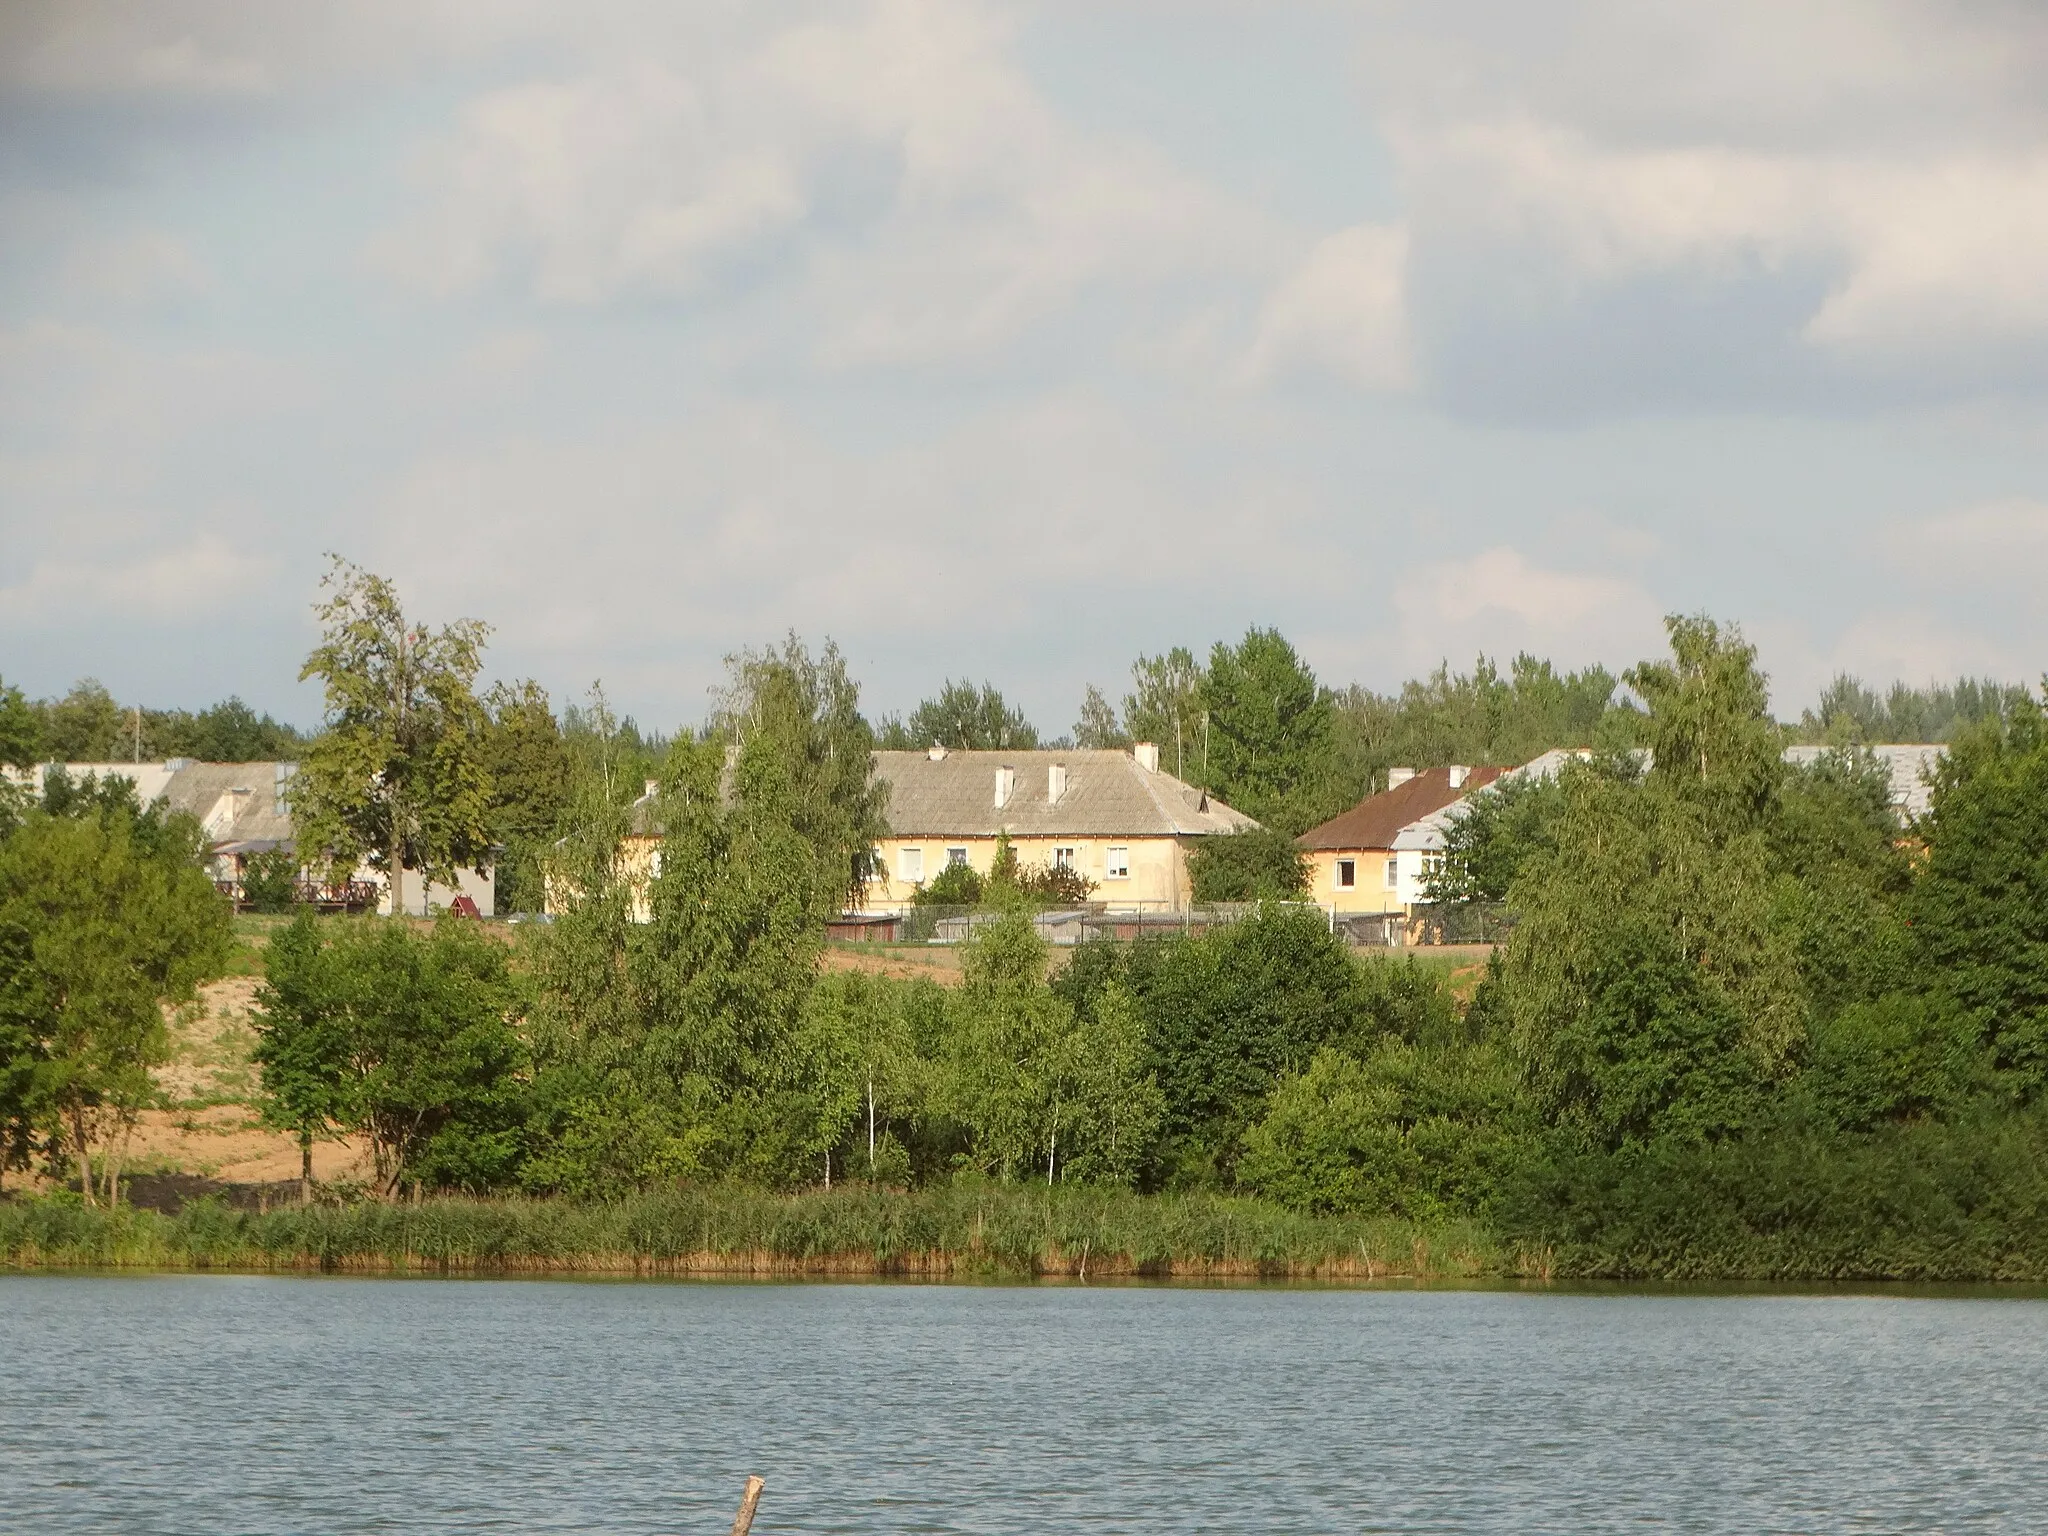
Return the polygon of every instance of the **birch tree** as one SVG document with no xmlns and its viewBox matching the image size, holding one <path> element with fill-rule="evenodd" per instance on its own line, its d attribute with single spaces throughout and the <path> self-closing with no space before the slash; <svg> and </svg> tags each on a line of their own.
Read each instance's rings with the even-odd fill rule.
<svg viewBox="0 0 2048 1536">
<path fill-rule="evenodd" d="M 300 853 L 323 853 L 345 872 L 365 858 L 389 878 L 394 915 L 404 911 L 404 870 L 415 867 L 428 879 L 452 883 L 458 865 L 481 869 L 490 845 L 491 784 L 483 745 L 488 720 L 474 690 L 488 625 L 462 618 L 435 631 L 408 618 L 392 583 L 336 557 L 322 585 L 329 595 L 317 608 L 324 635 L 303 666 L 300 679 L 320 678 L 325 692 L 325 728 L 305 753 L 291 792 Z"/>
</svg>

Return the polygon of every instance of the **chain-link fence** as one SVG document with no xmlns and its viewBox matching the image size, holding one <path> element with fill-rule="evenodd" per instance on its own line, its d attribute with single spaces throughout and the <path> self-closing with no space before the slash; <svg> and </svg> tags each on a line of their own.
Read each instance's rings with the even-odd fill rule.
<svg viewBox="0 0 2048 1536">
<path fill-rule="evenodd" d="M 1496 944 L 1505 942 L 1513 927 L 1513 921 L 1502 904 L 1488 900 L 1425 905 L 1417 908 L 1414 925 L 1420 943 L 1433 945 L 1454 944 Z"/>
</svg>

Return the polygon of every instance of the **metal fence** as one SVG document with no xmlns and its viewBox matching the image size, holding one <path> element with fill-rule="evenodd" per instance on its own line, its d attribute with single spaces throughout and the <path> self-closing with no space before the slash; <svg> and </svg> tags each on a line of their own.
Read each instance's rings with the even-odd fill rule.
<svg viewBox="0 0 2048 1536">
<path fill-rule="evenodd" d="M 1259 910 L 1260 903 L 1209 903 L 1183 907 L 1164 902 L 1128 902 L 1119 904 L 1095 903 L 1031 912 L 1030 917 L 1036 931 L 1051 945 L 1068 946 L 1099 940 L 1200 933 L 1239 921 Z M 908 908 L 899 913 L 850 915 L 829 926 L 830 936 L 840 941 L 946 945 L 965 942 L 979 929 L 1000 920 L 1005 913 L 985 908 L 933 904 Z M 1289 902 L 1268 904 L 1310 910 L 1329 921 L 1328 911 L 1314 903 Z"/>
<path fill-rule="evenodd" d="M 1417 908 L 1415 923 L 1421 944 L 1496 944 L 1505 942 L 1514 925 L 1502 904 L 1496 902 L 1470 901 L 1427 905 Z"/>
<path fill-rule="evenodd" d="M 361 912 L 375 908 L 381 896 L 381 885 L 372 881 L 323 882 L 310 880 L 301 880 L 294 883 L 291 901 L 294 906 L 305 905 L 324 912 Z M 232 901 L 238 910 L 250 910 L 251 904 L 241 882 L 234 880 L 217 880 L 215 884 L 218 891 Z"/>
</svg>

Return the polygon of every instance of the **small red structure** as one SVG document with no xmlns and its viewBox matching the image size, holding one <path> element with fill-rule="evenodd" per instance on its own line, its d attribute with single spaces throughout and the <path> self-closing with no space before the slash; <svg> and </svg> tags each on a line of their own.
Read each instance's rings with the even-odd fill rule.
<svg viewBox="0 0 2048 1536">
<path fill-rule="evenodd" d="M 452 915 L 467 918 L 480 919 L 481 913 L 473 898 L 466 894 L 457 896 L 451 904 L 449 910 Z"/>
</svg>

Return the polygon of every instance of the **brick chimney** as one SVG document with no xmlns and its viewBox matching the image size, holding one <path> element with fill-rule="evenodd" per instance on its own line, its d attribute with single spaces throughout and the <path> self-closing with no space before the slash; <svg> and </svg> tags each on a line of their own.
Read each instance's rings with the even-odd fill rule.
<svg viewBox="0 0 2048 1536">
<path fill-rule="evenodd" d="M 1056 763 L 1048 766 L 1047 799 L 1049 805 L 1056 805 L 1063 796 L 1067 786 L 1067 767 L 1063 764 Z"/>
<path fill-rule="evenodd" d="M 1132 749 L 1134 758 L 1140 767 L 1149 773 L 1157 773 L 1159 769 L 1159 749 L 1157 744 L 1149 742 L 1137 742 Z"/>
<path fill-rule="evenodd" d="M 1393 767 L 1388 770 L 1387 788 L 1391 790 L 1409 781 L 1417 776 L 1417 770 L 1411 767 Z"/>
<path fill-rule="evenodd" d="M 1013 767 L 1003 766 L 995 769 L 994 802 L 995 808 L 1004 808 L 1015 790 L 1016 773 Z"/>
</svg>

